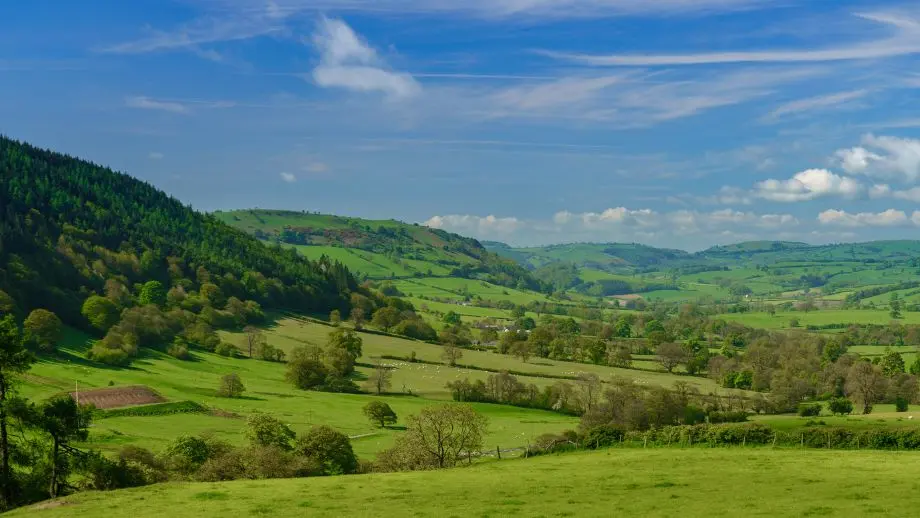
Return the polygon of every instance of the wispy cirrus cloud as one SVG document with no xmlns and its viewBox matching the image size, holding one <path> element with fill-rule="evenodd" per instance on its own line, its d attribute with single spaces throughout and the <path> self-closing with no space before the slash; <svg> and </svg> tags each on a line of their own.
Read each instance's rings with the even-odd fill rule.
<svg viewBox="0 0 920 518">
<path fill-rule="evenodd" d="M 569 53 L 554 51 L 542 51 L 545 55 L 564 60 L 592 66 L 670 66 L 745 63 L 810 63 L 877 59 L 920 54 L 920 18 L 910 12 L 874 12 L 855 15 L 865 20 L 888 26 L 893 34 L 885 38 L 865 41 L 849 42 L 823 48 L 805 49 L 780 49 L 708 52 L 680 54 L 599 54 Z"/>
<path fill-rule="evenodd" d="M 181 103 L 177 102 L 157 100 L 146 96 L 132 96 L 125 99 L 125 106 L 132 108 L 150 110 L 162 111 L 180 114 L 184 114 L 189 112 L 188 107 Z"/>
<path fill-rule="evenodd" d="M 694 15 L 769 8 L 776 3 L 769 0 L 466 0 L 462 1 L 454 0 L 270 0 L 267 10 L 279 17 L 290 16 L 307 12 L 356 12 L 380 15 L 424 15 L 441 14 L 447 16 L 461 16 L 506 21 L 510 19 L 545 20 L 626 16 L 654 16 Z M 212 8 L 229 9 L 245 12 L 262 13 L 267 9 L 248 0 L 197 0 L 198 3 Z"/>
<path fill-rule="evenodd" d="M 781 119 L 790 116 L 799 116 L 807 112 L 832 109 L 841 109 L 849 106 L 850 102 L 865 97 L 870 91 L 866 89 L 859 89 L 850 91 L 840 92 L 799 99 L 782 104 L 763 117 L 763 122 L 776 122 Z"/>
</svg>

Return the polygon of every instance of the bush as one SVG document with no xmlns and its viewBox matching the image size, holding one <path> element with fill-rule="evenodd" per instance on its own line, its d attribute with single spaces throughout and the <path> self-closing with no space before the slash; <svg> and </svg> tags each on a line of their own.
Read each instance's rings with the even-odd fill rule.
<svg viewBox="0 0 920 518">
<path fill-rule="evenodd" d="M 354 453 L 348 436 L 328 426 L 315 426 L 308 432 L 297 439 L 294 451 L 303 456 L 314 460 L 321 466 L 322 474 L 329 475 L 351 474 L 355 472 L 358 466 L 357 458 Z"/>
<path fill-rule="evenodd" d="M 909 402 L 906 398 L 902 397 L 896 397 L 895 402 L 896 412 L 907 412 L 909 408 Z"/>
<path fill-rule="evenodd" d="M 190 360 L 191 356 L 188 347 L 185 343 L 181 342 L 177 339 L 167 350 L 167 354 L 175 358 L 182 360 Z"/>
<path fill-rule="evenodd" d="M 138 466 L 128 462 L 123 458 L 116 461 L 110 460 L 94 450 L 79 458 L 78 472 L 84 477 L 80 484 L 81 489 L 90 490 L 111 490 L 141 486 L 154 482 L 147 479 L 143 469 Z"/>
<path fill-rule="evenodd" d="M 849 415 L 853 410 L 853 403 L 848 399 L 844 397 L 836 398 L 829 401 L 828 407 L 831 412 L 836 415 Z"/>
<path fill-rule="evenodd" d="M 237 355 L 238 349 L 232 344 L 225 342 L 221 342 L 215 346 L 214 351 L 218 355 L 226 357 L 233 357 Z"/>
<path fill-rule="evenodd" d="M 218 397 L 235 398 L 240 397 L 246 389 L 237 373 L 233 373 L 222 376 L 217 393 Z"/>
<path fill-rule="evenodd" d="M 577 449 L 577 434 L 573 431 L 567 431 L 560 434 L 555 434 L 547 433 L 536 438 L 529 450 L 529 455 L 536 455 L 556 453 L 570 451 Z"/>
<path fill-rule="evenodd" d="M 823 407 L 820 403 L 815 403 L 813 404 L 803 404 L 798 407 L 798 415 L 801 417 L 815 417 L 820 415 Z"/>
<path fill-rule="evenodd" d="M 618 443 L 624 438 L 625 432 L 623 429 L 616 426 L 607 424 L 594 427 L 588 430 L 584 435 L 582 441 L 585 447 L 594 449 L 598 448 L 607 447 Z"/>
<path fill-rule="evenodd" d="M 93 361 L 114 366 L 126 366 L 130 364 L 131 360 L 129 353 L 122 349 L 118 348 L 110 348 L 103 346 L 101 341 L 95 343 L 91 349 L 87 353 L 87 358 Z"/>
</svg>

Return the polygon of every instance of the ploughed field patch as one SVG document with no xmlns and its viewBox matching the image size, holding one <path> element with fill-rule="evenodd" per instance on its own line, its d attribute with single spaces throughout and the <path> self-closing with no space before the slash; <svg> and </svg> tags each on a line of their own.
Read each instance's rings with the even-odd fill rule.
<svg viewBox="0 0 920 518">
<path fill-rule="evenodd" d="M 162 403 L 167 400 L 148 387 L 144 386 L 127 386 L 125 387 L 112 387 L 99 389 L 81 390 L 69 394 L 81 404 L 91 404 L 100 409 L 108 409 Z"/>
</svg>

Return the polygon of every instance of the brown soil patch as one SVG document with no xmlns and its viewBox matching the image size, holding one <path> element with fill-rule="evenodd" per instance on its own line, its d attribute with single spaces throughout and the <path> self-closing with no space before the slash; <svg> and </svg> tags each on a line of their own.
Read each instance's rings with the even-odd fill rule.
<svg viewBox="0 0 920 518">
<path fill-rule="evenodd" d="M 91 404 L 100 409 L 106 409 L 166 402 L 166 400 L 147 386 L 130 386 L 128 387 L 117 387 L 89 390 L 69 393 L 81 404 Z"/>
</svg>

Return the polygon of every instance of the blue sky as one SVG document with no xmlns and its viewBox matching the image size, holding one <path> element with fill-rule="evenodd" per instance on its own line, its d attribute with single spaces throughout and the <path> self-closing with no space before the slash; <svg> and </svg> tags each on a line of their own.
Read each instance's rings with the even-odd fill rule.
<svg viewBox="0 0 920 518">
<path fill-rule="evenodd" d="M 750 239 L 786 239 L 818 243 L 919 237 L 920 218 L 920 9 L 915 2 L 790 0 L 156 0 L 46 1 L 0 3 L 0 131 L 7 135 L 106 164 L 150 182 L 202 210 L 260 207 L 304 210 L 418 222 L 472 236 L 523 245 L 581 241 L 631 241 L 693 250 Z"/>
</svg>

